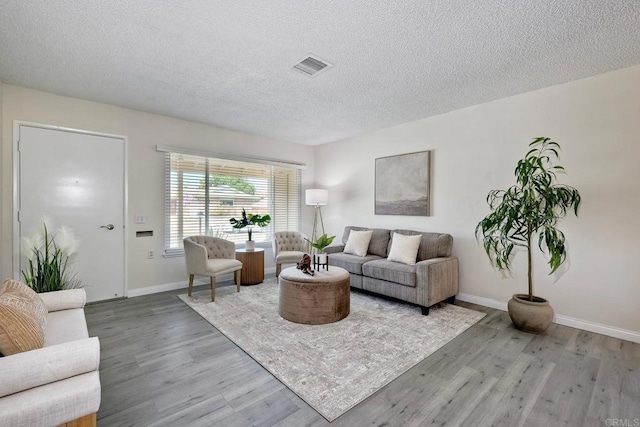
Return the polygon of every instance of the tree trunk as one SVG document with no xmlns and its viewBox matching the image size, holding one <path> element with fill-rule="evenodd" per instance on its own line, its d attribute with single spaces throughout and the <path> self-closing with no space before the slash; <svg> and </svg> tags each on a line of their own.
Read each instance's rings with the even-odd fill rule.
<svg viewBox="0 0 640 427">
<path fill-rule="evenodd" d="M 531 234 L 529 231 L 527 234 L 527 244 L 528 266 L 528 287 L 529 301 L 533 301 L 533 294 L 532 271 L 532 262 L 531 239 Z"/>
</svg>

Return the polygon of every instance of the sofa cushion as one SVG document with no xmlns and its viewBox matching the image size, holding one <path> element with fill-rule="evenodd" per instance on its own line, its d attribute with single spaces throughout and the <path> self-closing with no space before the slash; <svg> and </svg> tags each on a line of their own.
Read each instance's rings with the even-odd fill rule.
<svg viewBox="0 0 640 427">
<path fill-rule="evenodd" d="M 405 235 L 422 235 L 417 257 L 417 261 L 421 261 L 439 257 L 447 257 L 451 256 L 453 242 L 453 238 L 450 234 L 441 233 L 421 232 L 410 230 L 393 230 L 393 233 L 397 233 Z M 389 250 L 392 243 L 392 238 L 389 244 Z"/>
<path fill-rule="evenodd" d="M 98 370 L 69 378 L 39 387 L 37 387 L 4 397 L 0 401 L 0 414 L 2 414 L 2 425 L 9 426 L 50 426 L 65 425 L 69 421 L 97 412 L 101 401 L 101 388 Z M 87 424 L 75 423 L 75 425 L 91 425 Z"/>
<path fill-rule="evenodd" d="M 6 356 L 43 347 L 45 330 L 47 321 L 47 313 L 45 305 L 35 292 L 22 283 L 8 279 L 0 286 L 0 353 Z"/>
<path fill-rule="evenodd" d="M 396 283 L 369 277 L 363 276 L 363 289 L 370 292 L 395 298 L 400 300 L 418 304 L 418 287 L 414 287 L 406 286 Z"/>
<path fill-rule="evenodd" d="M 343 268 L 349 272 L 353 274 L 362 275 L 363 271 L 362 267 L 366 262 L 382 259 L 379 256 L 370 254 L 363 257 L 361 257 L 354 255 L 342 253 L 338 253 L 329 255 L 329 265 Z"/>
<path fill-rule="evenodd" d="M 81 309 L 71 309 L 58 311 L 49 313 L 47 321 L 47 326 L 44 338 L 44 345 L 45 347 L 88 338 L 89 336 L 84 311 L 85 310 Z"/>
<path fill-rule="evenodd" d="M 276 257 L 276 262 L 281 264 L 286 263 L 295 263 L 299 262 L 305 253 L 300 251 L 284 251 L 279 253 Z"/>
<path fill-rule="evenodd" d="M 388 247 L 390 236 L 390 231 L 386 229 L 370 229 L 362 227 L 350 226 L 346 226 L 344 232 L 342 242 L 346 245 L 351 230 L 361 231 L 364 230 L 371 230 L 372 232 L 371 240 L 367 252 L 370 254 L 377 255 L 381 257 L 386 257 L 388 253 Z"/>
<path fill-rule="evenodd" d="M 347 242 L 344 249 L 344 254 L 351 254 L 363 257 L 367 255 L 369 244 L 371 240 L 372 232 L 371 230 L 352 230 L 349 235 Z"/>
<path fill-rule="evenodd" d="M 51 346 L 0 359 L 0 402 L 4 401 L 4 397 L 42 386 L 50 387 L 51 383 L 60 382 L 77 375 L 99 370 L 100 346 L 98 337 L 93 338 L 78 340 L 59 345 Z M 1 421 L 6 421 L 1 415 Z M 0 408 L 0 414 L 4 414 Z M 34 425 L 42 425 L 40 422 Z"/>
<path fill-rule="evenodd" d="M 363 265 L 363 274 L 364 276 L 391 282 L 410 287 L 416 287 L 417 280 L 416 273 L 417 269 L 416 265 L 409 265 L 382 259 L 378 260 L 370 261 Z"/>
<path fill-rule="evenodd" d="M 413 235 L 413 236 L 394 233 L 393 238 L 393 242 L 389 251 L 388 260 L 405 264 L 410 265 L 416 264 L 416 259 L 419 246 L 421 242 L 421 235 Z"/>
</svg>

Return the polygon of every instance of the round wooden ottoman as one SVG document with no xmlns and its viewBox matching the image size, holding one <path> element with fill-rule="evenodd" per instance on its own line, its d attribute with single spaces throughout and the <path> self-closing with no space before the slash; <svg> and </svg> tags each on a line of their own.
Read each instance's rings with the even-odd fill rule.
<svg viewBox="0 0 640 427">
<path fill-rule="evenodd" d="M 279 311 L 280 316 L 292 322 L 306 324 L 324 324 L 336 322 L 348 316 L 350 309 L 350 282 L 349 273 L 344 269 L 332 266 L 327 270 L 315 271 L 315 275 L 311 276 L 303 273 L 295 267 L 290 267 L 283 270 L 279 277 L 280 288 Z"/>
</svg>

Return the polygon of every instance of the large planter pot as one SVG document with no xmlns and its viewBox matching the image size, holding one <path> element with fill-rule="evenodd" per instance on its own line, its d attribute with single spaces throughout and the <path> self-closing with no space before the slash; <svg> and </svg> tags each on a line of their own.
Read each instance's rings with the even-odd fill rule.
<svg viewBox="0 0 640 427">
<path fill-rule="evenodd" d="M 554 312 L 548 301 L 542 298 L 534 296 L 533 301 L 529 301 L 527 294 L 514 294 L 512 298 L 508 303 L 508 313 L 515 327 L 524 331 L 534 333 L 540 333 L 545 331 L 551 324 L 554 316 Z"/>
</svg>

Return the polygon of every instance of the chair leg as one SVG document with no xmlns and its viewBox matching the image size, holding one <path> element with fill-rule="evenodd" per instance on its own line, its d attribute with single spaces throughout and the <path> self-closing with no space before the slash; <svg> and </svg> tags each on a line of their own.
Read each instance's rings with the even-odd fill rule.
<svg viewBox="0 0 640 427">
<path fill-rule="evenodd" d="M 189 296 L 191 296 L 192 292 L 194 276 L 193 274 L 190 274 L 189 277 L 188 295 Z"/>
<path fill-rule="evenodd" d="M 215 301 L 215 280 L 214 276 L 212 276 L 210 277 L 211 285 L 211 300 L 212 302 Z"/>
<path fill-rule="evenodd" d="M 235 279 L 237 290 L 237 292 L 240 292 L 241 278 L 241 270 L 236 270 L 235 273 Z"/>
<path fill-rule="evenodd" d="M 276 277 L 278 278 L 280 274 L 282 266 L 279 262 L 277 265 L 276 263 Z"/>
</svg>

